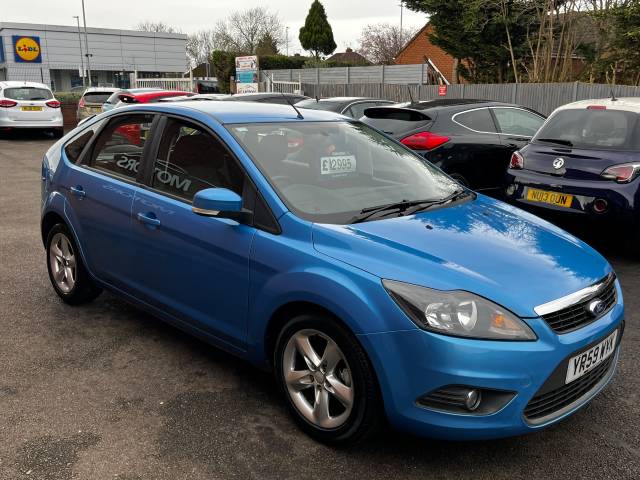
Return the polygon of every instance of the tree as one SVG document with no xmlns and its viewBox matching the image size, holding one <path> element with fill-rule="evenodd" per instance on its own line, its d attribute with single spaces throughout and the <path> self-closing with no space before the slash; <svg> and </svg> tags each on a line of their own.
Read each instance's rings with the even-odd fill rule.
<svg viewBox="0 0 640 480">
<path fill-rule="evenodd" d="M 303 27 L 300 29 L 299 36 L 300 43 L 305 50 L 311 51 L 316 59 L 319 59 L 320 54 L 328 55 L 334 52 L 337 46 L 334 40 L 332 29 L 327 19 L 327 15 L 323 6 L 318 0 L 314 0 L 310 8 Z"/>
<path fill-rule="evenodd" d="M 217 79 L 219 88 L 222 93 L 230 93 L 230 77 L 235 75 L 235 59 L 236 53 L 224 51 L 216 50 L 211 53 L 211 65 L 214 75 Z"/>
<path fill-rule="evenodd" d="M 154 22 L 149 20 L 145 20 L 137 24 L 133 29 L 140 31 L 162 33 L 181 33 L 181 30 L 177 28 L 160 21 L 158 22 Z"/>
<path fill-rule="evenodd" d="M 274 37 L 267 31 L 264 36 L 260 39 L 256 47 L 255 53 L 260 56 L 273 55 L 278 55 L 278 43 Z"/>
<path fill-rule="evenodd" d="M 264 7 L 256 7 L 245 10 L 233 12 L 227 19 L 218 22 L 215 28 L 216 36 L 221 49 L 234 52 L 242 52 L 246 54 L 255 54 L 260 43 L 267 41 L 277 49 L 284 43 L 284 29 L 278 16 Z"/>
<path fill-rule="evenodd" d="M 210 61 L 211 53 L 220 47 L 220 42 L 216 33 L 214 30 L 201 30 L 187 36 L 186 52 L 192 66 L 196 66 Z"/>
<path fill-rule="evenodd" d="M 359 41 L 360 45 L 358 52 L 374 64 L 388 65 L 393 64 L 397 55 L 404 46 L 416 33 L 415 29 L 405 29 L 401 32 L 398 26 L 387 23 L 381 23 L 379 24 L 368 25 L 363 28 Z"/>
</svg>

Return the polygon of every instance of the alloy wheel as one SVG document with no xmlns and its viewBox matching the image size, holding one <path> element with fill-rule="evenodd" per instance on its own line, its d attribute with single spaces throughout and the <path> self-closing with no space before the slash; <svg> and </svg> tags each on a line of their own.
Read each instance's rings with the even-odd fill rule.
<svg viewBox="0 0 640 480">
<path fill-rule="evenodd" d="M 61 233 L 56 233 L 53 237 L 51 241 L 49 257 L 52 275 L 57 287 L 64 293 L 69 293 L 74 288 L 76 280 L 76 259 L 74 251 L 70 241 L 67 236 Z"/>
<path fill-rule="evenodd" d="M 320 331 L 312 329 L 305 329 L 297 332 L 289 338 L 283 354 L 283 376 L 289 396 L 299 413 L 309 422 L 315 426 L 324 429 L 337 429 L 348 420 L 354 404 L 354 390 L 351 370 L 344 355 L 334 340 Z"/>
</svg>

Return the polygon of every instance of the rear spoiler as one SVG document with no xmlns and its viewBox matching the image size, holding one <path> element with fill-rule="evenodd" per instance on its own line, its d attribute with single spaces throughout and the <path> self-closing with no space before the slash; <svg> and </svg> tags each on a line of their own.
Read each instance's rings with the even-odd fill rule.
<svg viewBox="0 0 640 480">
<path fill-rule="evenodd" d="M 135 97 L 131 95 L 126 93 L 121 93 L 123 94 L 119 94 L 117 98 L 121 101 L 125 103 L 138 103 L 138 101 Z"/>
<path fill-rule="evenodd" d="M 429 121 L 433 119 L 422 112 L 408 108 L 396 107 L 372 107 L 364 110 L 364 115 L 369 118 L 374 119 L 386 119 L 408 121 Z"/>
</svg>

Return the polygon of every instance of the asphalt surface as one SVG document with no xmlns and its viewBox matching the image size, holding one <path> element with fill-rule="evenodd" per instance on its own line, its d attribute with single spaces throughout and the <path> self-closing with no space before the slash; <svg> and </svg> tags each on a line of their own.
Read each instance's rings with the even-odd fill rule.
<svg viewBox="0 0 640 480">
<path fill-rule="evenodd" d="M 608 388 L 584 410 L 556 427 L 524 437 L 473 443 L 436 442 L 388 431 L 366 444 L 342 450 L 319 445 L 298 431 L 286 412 L 270 376 L 175 329 L 106 293 L 89 305 L 73 308 L 62 304 L 50 286 L 39 231 L 40 161 L 52 140 L 32 133 L 0 141 L 0 479 L 85 480 L 268 478 L 296 479 L 359 478 L 517 479 L 640 478 L 640 263 L 618 249 L 618 235 L 602 231 L 598 237 L 584 233 L 613 263 L 625 292 L 627 326 L 618 374 Z"/>
</svg>

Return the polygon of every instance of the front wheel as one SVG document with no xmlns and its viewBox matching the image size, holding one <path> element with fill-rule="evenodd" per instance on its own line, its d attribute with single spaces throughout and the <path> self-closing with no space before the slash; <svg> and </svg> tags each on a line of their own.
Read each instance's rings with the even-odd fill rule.
<svg viewBox="0 0 640 480">
<path fill-rule="evenodd" d="M 314 314 L 299 316 L 290 321 L 281 332 L 275 351 L 275 363 L 277 379 L 293 417 L 305 432 L 314 438 L 326 443 L 352 443 L 370 436 L 377 430 L 381 421 L 381 402 L 376 378 L 367 356 L 355 337 L 342 325 L 327 315 Z"/>
<path fill-rule="evenodd" d="M 66 304 L 76 305 L 88 302 L 96 298 L 103 291 L 94 284 L 85 268 L 73 237 L 67 227 L 62 224 L 57 224 L 50 231 L 47 237 L 47 263 L 50 280 L 55 291 Z"/>
</svg>

